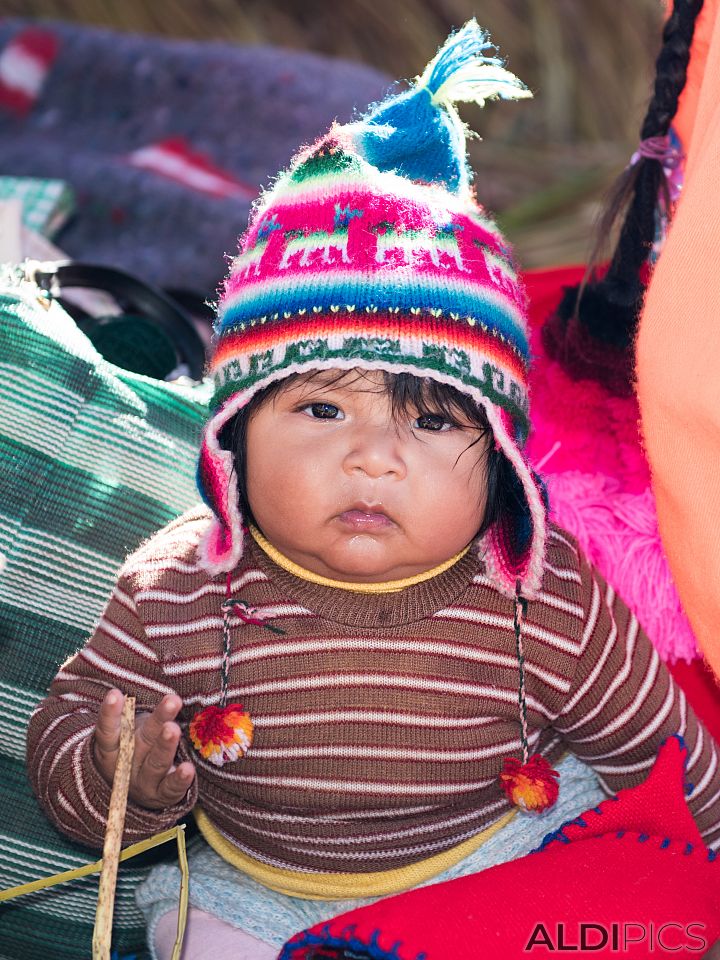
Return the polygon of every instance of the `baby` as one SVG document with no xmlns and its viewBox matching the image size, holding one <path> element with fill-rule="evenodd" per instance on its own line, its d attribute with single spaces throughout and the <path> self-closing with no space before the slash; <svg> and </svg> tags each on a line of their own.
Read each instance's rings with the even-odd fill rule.
<svg viewBox="0 0 720 960">
<path fill-rule="evenodd" d="M 169 525 L 127 561 L 95 635 L 60 671 L 30 724 L 28 758 L 34 790 L 54 823 L 81 843 L 101 845 L 118 745 L 123 694 L 136 696 L 139 714 L 125 840 L 131 842 L 171 826 L 192 810 L 204 839 L 192 846 L 190 920 L 184 958 L 271 958 L 293 932 L 356 903 L 479 869 L 531 850 L 547 832 L 610 793 L 644 780 L 663 739 L 680 732 L 689 747 L 690 807 L 709 846 L 720 845 L 720 778 L 716 749 L 628 609 L 581 556 L 572 538 L 549 523 L 543 485 L 521 454 L 528 422 L 526 303 L 508 248 L 470 189 L 464 135 L 453 101 L 528 95 L 518 80 L 485 54 L 490 44 L 473 21 L 452 37 L 411 89 L 303 149 L 257 206 L 221 297 L 213 366 L 216 390 L 199 460 L 199 483 L 207 505 Z M 140 890 L 153 957 L 169 958 L 176 924 L 177 870 L 161 865 Z"/>
</svg>

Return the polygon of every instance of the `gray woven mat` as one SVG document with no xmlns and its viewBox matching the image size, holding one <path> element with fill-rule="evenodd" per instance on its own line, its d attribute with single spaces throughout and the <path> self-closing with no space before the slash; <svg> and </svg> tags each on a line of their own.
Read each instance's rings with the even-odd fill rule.
<svg viewBox="0 0 720 960">
<path fill-rule="evenodd" d="M 48 68 L 26 111 L 0 95 L 0 173 L 65 178 L 77 193 L 77 213 L 56 240 L 74 258 L 122 267 L 164 287 L 183 287 L 212 295 L 225 271 L 223 255 L 236 253 L 236 237 L 245 229 L 251 201 L 268 178 L 286 164 L 298 146 L 322 133 L 336 116 L 342 122 L 385 93 L 390 81 L 369 67 L 316 55 L 274 48 L 177 41 L 119 33 L 65 23 L 0 20 L 0 57 L 4 67 L 19 71 L 35 58 L 33 83 L 38 84 L 37 63 Z M 186 180 L 181 182 L 140 163 L 165 165 Z"/>
</svg>

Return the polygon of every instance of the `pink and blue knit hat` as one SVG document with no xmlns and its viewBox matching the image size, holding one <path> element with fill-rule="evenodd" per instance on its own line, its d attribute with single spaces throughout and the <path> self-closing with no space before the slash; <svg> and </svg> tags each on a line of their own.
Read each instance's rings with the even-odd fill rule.
<svg viewBox="0 0 720 960">
<path fill-rule="evenodd" d="M 220 297 L 214 355 L 209 366 L 216 386 L 199 460 L 199 487 L 215 518 L 201 546 L 201 559 L 211 574 L 227 573 L 236 566 L 243 552 L 243 532 L 232 453 L 221 446 L 219 433 L 257 391 L 288 375 L 330 368 L 357 368 L 404 372 L 454 386 L 484 407 L 497 445 L 513 465 L 516 481 L 509 508 L 478 544 L 489 574 L 503 594 L 532 597 L 540 587 L 546 532 L 546 507 L 542 486 L 523 457 L 522 447 L 529 430 L 527 376 L 529 360 L 526 301 L 510 251 L 497 227 L 474 199 L 467 160 L 466 132 L 453 103 L 530 96 L 529 91 L 494 56 L 488 38 L 473 19 L 451 37 L 408 91 L 385 100 L 356 122 L 334 126 L 318 142 L 302 150 L 258 202 Z"/>
</svg>

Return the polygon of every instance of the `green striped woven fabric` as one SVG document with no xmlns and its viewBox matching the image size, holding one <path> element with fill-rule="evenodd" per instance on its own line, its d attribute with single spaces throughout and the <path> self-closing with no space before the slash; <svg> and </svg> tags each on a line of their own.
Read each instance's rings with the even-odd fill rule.
<svg viewBox="0 0 720 960">
<path fill-rule="evenodd" d="M 46 821 L 30 791 L 24 767 L 26 723 L 35 705 L 44 695 L 59 665 L 85 642 L 102 611 L 123 558 L 142 541 L 197 500 L 194 474 L 199 437 L 206 413 L 204 391 L 165 384 L 122 371 L 105 362 L 58 304 L 43 305 L 37 289 L 6 268 L 0 275 L 0 672 L 0 886 L 5 888 L 89 862 L 99 855 L 67 841 Z M 0 960 L 79 960 L 89 956 L 98 877 L 89 877 L 0 905 Z M 143 920 L 134 903 L 134 889 L 148 872 L 150 860 L 175 857 L 172 843 L 149 854 L 140 866 L 137 859 L 121 866 L 115 914 L 114 949 L 122 954 L 144 955 Z"/>
</svg>

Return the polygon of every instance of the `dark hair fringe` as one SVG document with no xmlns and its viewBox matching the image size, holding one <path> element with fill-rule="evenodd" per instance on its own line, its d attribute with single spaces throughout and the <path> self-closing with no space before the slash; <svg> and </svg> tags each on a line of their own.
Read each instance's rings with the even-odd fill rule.
<svg viewBox="0 0 720 960">
<path fill-rule="evenodd" d="M 657 203 L 662 195 L 668 201 L 666 181 L 661 161 L 642 156 L 626 168 L 611 189 L 605 210 L 598 224 L 595 243 L 583 281 L 579 286 L 567 288 L 548 332 L 543 334 L 543 340 L 550 355 L 572 368 L 574 355 L 585 368 L 579 375 L 586 376 L 593 361 L 587 357 L 594 351 L 586 345 L 580 348 L 583 358 L 561 341 L 573 319 L 593 338 L 602 344 L 627 352 L 633 344 L 644 293 L 642 269 L 648 258 L 655 236 Z M 675 0 L 672 12 L 664 27 L 662 47 L 657 59 L 654 92 L 640 131 L 640 140 L 667 135 L 685 85 L 696 20 L 703 6 L 703 0 Z M 601 280 L 597 276 L 596 268 L 603 247 L 623 211 L 625 215 L 618 242 L 606 274 Z M 605 379 L 602 369 L 597 369 L 597 379 Z M 627 374 L 632 375 L 632 364 L 627 363 Z"/>
<path fill-rule="evenodd" d="M 463 453 L 475 446 L 485 436 L 493 434 L 484 409 L 469 396 L 452 386 L 410 374 L 382 371 L 384 381 L 383 388 L 390 397 L 392 413 L 396 420 L 411 410 L 419 415 L 439 414 L 452 422 L 462 414 L 482 432 L 470 443 Z M 247 429 L 254 412 L 288 386 L 302 378 L 311 379 L 324 371 L 316 371 L 308 377 L 303 374 L 294 374 L 272 383 L 254 395 L 247 404 L 227 423 L 220 436 L 220 444 L 233 452 L 234 470 L 238 479 L 238 496 L 240 509 L 245 522 L 255 522 L 247 496 Z M 487 499 L 484 518 L 476 537 L 481 536 L 503 514 L 504 500 L 513 490 L 514 468 L 505 455 L 490 442 L 485 460 Z M 325 385 L 338 385 L 353 373 L 360 379 L 364 374 L 363 370 L 356 368 L 348 371 L 341 370 L 333 380 L 325 381 Z M 483 462 L 479 457 L 476 467 Z"/>
</svg>

